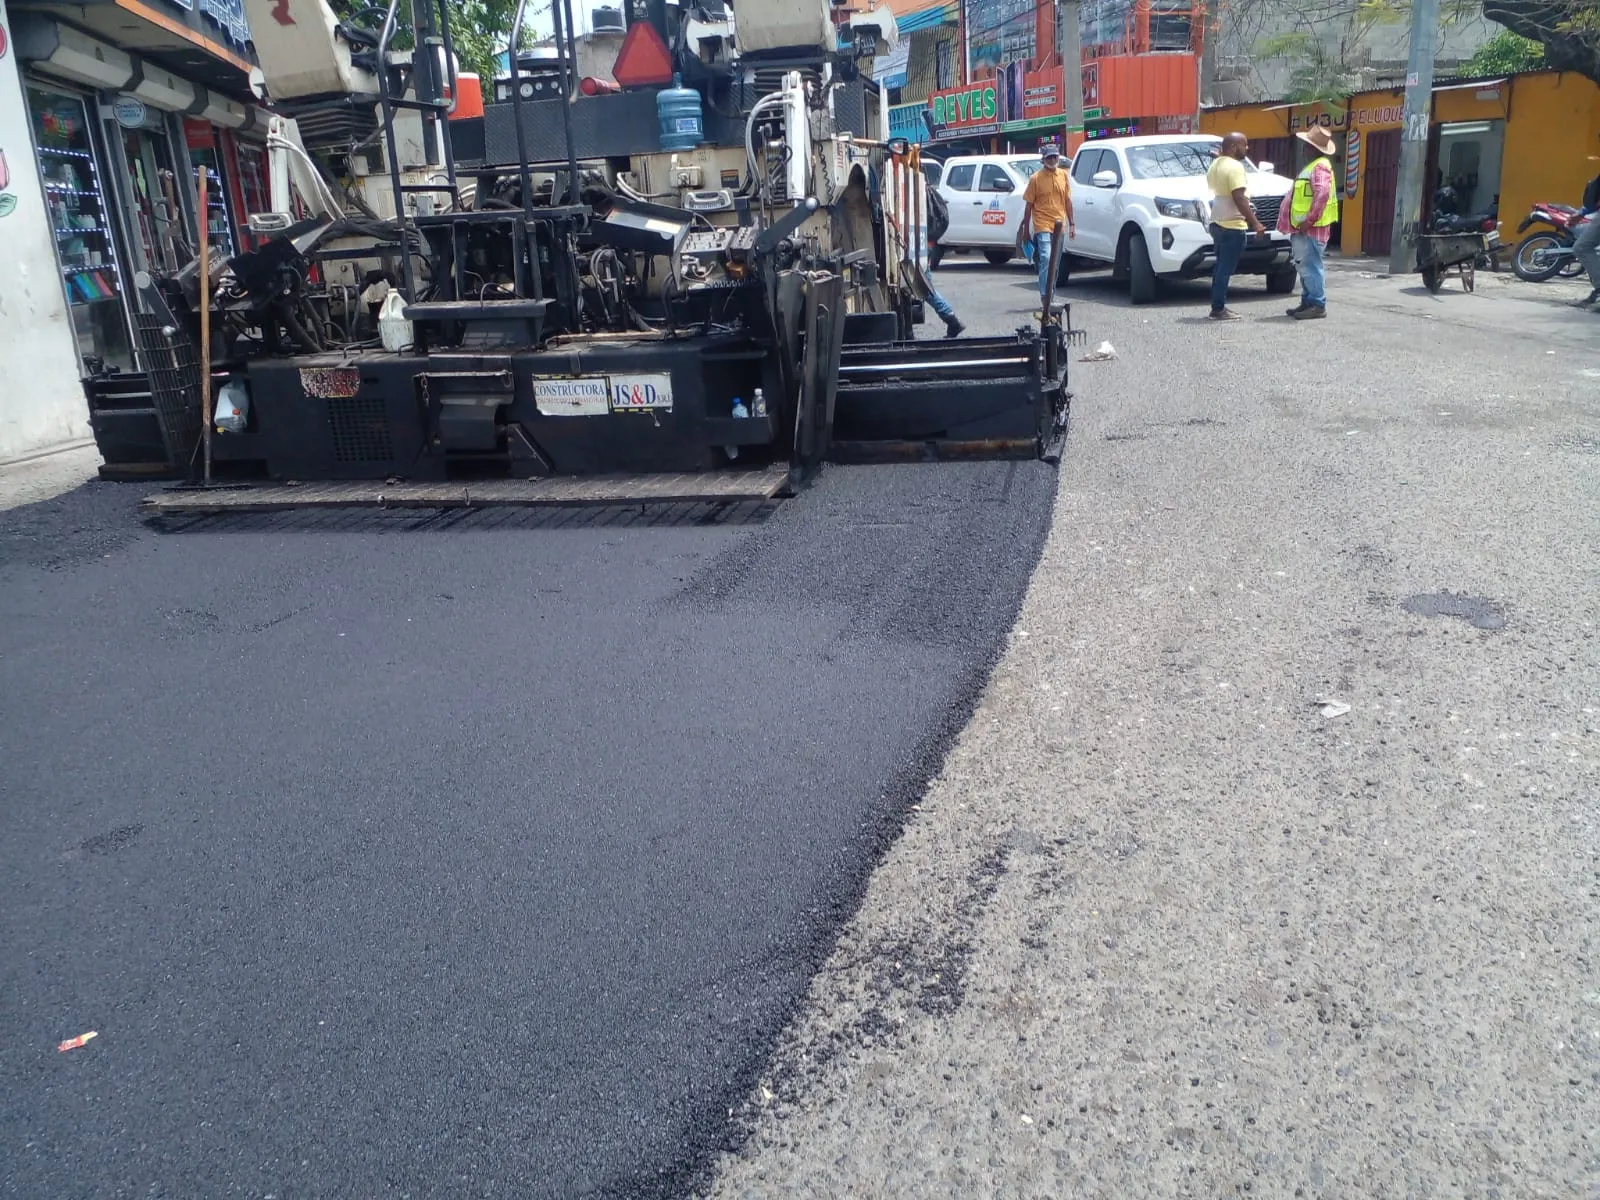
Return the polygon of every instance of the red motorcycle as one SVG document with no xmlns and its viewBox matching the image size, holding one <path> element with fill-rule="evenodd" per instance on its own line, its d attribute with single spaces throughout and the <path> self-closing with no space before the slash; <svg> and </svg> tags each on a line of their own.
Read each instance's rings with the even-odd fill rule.
<svg viewBox="0 0 1600 1200">
<path fill-rule="evenodd" d="M 1513 269 L 1519 278 L 1530 281 L 1545 281 L 1555 277 L 1574 278 L 1583 274 L 1585 268 L 1575 257 L 1573 246 L 1578 229 L 1586 218 L 1579 218 L 1579 210 L 1569 205 L 1553 203 L 1537 203 L 1520 224 L 1517 231 L 1520 235 L 1533 226 L 1541 224 L 1549 226 L 1524 238 L 1517 244 L 1512 261 Z"/>
</svg>

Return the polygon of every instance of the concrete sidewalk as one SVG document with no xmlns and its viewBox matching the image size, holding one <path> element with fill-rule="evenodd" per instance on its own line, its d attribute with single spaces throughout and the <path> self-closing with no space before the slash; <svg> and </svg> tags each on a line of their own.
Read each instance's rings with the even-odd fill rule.
<svg viewBox="0 0 1600 1200">
<path fill-rule="evenodd" d="M 53 498 L 95 478 L 102 459 L 92 440 L 51 449 L 23 459 L 0 463 L 0 511 Z"/>
</svg>

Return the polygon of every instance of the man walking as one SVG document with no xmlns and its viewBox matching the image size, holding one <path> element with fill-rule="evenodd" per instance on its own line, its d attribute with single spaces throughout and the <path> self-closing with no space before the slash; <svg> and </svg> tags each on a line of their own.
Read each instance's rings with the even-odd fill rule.
<svg viewBox="0 0 1600 1200">
<path fill-rule="evenodd" d="M 1316 150 L 1319 155 L 1298 174 L 1287 204 L 1280 206 L 1277 231 L 1290 237 L 1292 257 L 1298 272 L 1302 288 L 1302 300 L 1296 308 L 1288 310 L 1287 315 L 1296 320 L 1323 319 L 1326 315 L 1324 257 L 1332 226 L 1339 218 L 1339 204 L 1335 188 L 1331 157 L 1336 151 L 1336 144 L 1330 132 L 1321 126 L 1314 126 L 1295 135 Z"/>
<path fill-rule="evenodd" d="M 1050 143 L 1041 148 L 1042 167 L 1030 178 L 1024 193 L 1024 209 L 1018 231 L 1018 248 L 1020 252 L 1031 231 L 1042 309 L 1036 316 L 1043 318 L 1042 308 L 1050 287 L 1049 273 L 1052 254 L 1053 230 L 1064 221 L 1068 239 L 1076 237 L 1068 172 L 1062 168 L 1060 146 Z"/>
<path fill-rule="evenodd" d="M 1219 152 L 1207 173 L 1207 181 L 1213 197 L 1210 231 L 1214 241 L 1215 263 L 1212 279 L 1210 318 L 1221 322 L 1240 319 L 1226 305 L 1229 280 L 1242 258 L 1249 233 L 1262 234 L 1267 232 L 1257 217 L 1246 193 L 1247 176 L 1243 162 L 1248 152 L 1248 140 L 1241 132 L 1231 132 L 1223 138 Z"/>
</svg>

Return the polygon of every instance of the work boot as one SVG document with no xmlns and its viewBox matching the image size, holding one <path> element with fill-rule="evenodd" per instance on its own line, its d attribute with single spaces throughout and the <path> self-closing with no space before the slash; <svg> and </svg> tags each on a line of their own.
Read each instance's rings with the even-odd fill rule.
<svg viewBox="0 0 1600 1200">
<path fill-rule="evenodd" d="M 1322 319 L 1326 317 L 1325 306 L 1307 305 L 1301 309 L 1290 313 L 1295 320 L 1301 320 Z"/>
<path fill-rule="evenodd" d="M 960 336 L 965 330 L 965 326 L 957 317 L 946 318 L 946 338 L 955 338 Z"/>
<path fill-rule="evenodd" d="M 1224 308 L 1212 310 L 1209 314 L 1209 319 L 1216 321 L 1235 321 L 1241 319 L 1238 314 L 1225 307 Z"/>
<path fill-rule="evenodd" d="M 1574 303 L 1574 306 L 1582 308 L 1591 306 L 1600 300 L 1600 287 L 1592 290 L 1587 297 Z"/>
<path fill-rule="evenodd" d="M 1296 307 L 1286 310 L 1286 314 L 1290 317 L 1298 317 L 1296 316 L 1310 306 L 1303 298 Z"/>
</svg>

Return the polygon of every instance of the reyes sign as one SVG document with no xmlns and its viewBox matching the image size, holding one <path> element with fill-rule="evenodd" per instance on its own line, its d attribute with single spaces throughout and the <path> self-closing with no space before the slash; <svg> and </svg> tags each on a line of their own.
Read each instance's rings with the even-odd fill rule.
<svg viewBox="0 0 1600 1200">
<path fill-rule="evenodd" d="M 996 133 L 999 129 L 997 90 L 993 81 L 984 81 L 976 84 L 932 93 L 927 100 L 927 120 L 932 138 L 946 140 L 960 137 Z"/>
</svg>

